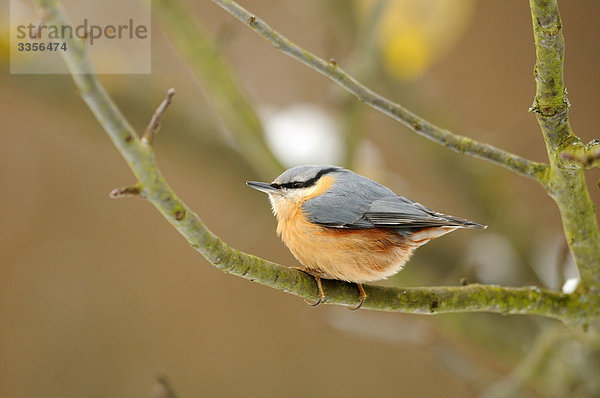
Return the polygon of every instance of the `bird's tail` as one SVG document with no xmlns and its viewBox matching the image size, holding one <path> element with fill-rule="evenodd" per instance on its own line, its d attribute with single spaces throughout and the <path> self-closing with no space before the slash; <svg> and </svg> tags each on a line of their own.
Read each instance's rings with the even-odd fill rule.
<svg viewBox="0 0 600 398">
<path fill-rule="evenodd" d="M 487 229 L 487 225 L 480 224 L 469 220 L 443 214 L 439 213 L 436 213 L 436 217 L 437 216 L 445 220 L 449 221 L 449 225 L 455 226 L 461 228 L 483 229 Z"/>
</svg>

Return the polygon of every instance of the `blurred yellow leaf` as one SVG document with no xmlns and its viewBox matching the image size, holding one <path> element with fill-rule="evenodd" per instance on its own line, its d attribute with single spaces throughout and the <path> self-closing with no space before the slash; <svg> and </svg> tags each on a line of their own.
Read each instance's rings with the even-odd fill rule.
<svg viewBox="0 0 600 398">
<path fill-rule="evenodd" d="M 389 75 L 400 80 L 411 80 L 421 77 L 431 66 L 448 52 L 458 41 L 464 32 L 471 18 L 474 5 L 473 0 L 391 0 L 387 6 L 379 23 L 377 34 L 377 40 L 384 68 Z M 365 20 L 378 0 L 356 0 L 355 4 L 359 17 Z"/>
<path fill-rule="evenodd" d="M 424 33 L 416 29 L 409 30 L 407 29 L 401 33 L 390 37 L 381 44 L 385 47 L 381 48 L 382 55 L 386 69 L 391 75 L 405 79 L 419 78 L 422 74 L 431 63 L 431 49 L 427 42 Z"/>
</svg>

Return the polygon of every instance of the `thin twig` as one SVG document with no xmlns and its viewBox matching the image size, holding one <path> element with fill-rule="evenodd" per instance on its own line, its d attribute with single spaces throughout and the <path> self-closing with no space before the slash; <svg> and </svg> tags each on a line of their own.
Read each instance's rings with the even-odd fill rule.
<svg viewBox="0 0 600 398">
<path fill-rule="evenodd" d="M 207 228 L 196 214 L 191 211 L 174 193 L 158 170 L 154 154 L 137 140 L 135 132 L 99 83 L 83 46 L 77 47 L 76 39 L 65 38 L 68 47 L 78 50 L 62 52 L 64 58 L 82 97 L 124 158 L 135 175 L 144 191 L 145 197 L 186 239 L 197 250 L 218 269 L 307 299 L 315 300 L 318 294 L 314 278 L 304 273 L 242 252 L 230 247 Z M 448 287 L 394 288 L 375 286 L 364 286 L 368 297 L 362 308 L 367 309 L 423 314 L 466 312 L 492 312 L 504 314 L 522 314 L 539 315 L 558 319 L 573 325 L 585 323 L 595 315 L 595 306 L 590 306 L 591 300 L 581 300 L 577 293 L 569 294 L 532 287 L 521 287 L 515 288 L 473 284 L 468 286 Z M 356 285 L 340 281 L 328 280 L 323 283 L 328 303 L 354 307 L 358 301 Z M 36 5 L 52 15 L 52 23 L 58 26 L 67 24 L 55 0 L 36 0 Z"/>
<path fill-rule="evenodd" d="M 166 111 L 172 100 L 172 98 L 175 94 L 175 88 L 170 88 L 167 92 L 166 97 L 156 110 L 152 117 L 150 122 L 145 131 L 142 137 L 141 141 L 142 145 L 151 146 L 154 138 L 160 127 L 160 124 L 162 117 Z"/>
<path fill-rule="evenodd" d="M 327 62 L 296 45 L 269 26 L 263 21 L 243 8 L 233 1 L 227 0 L 212 0 L 217 4 L 275 46 L 279 50 L 329 78 L 356 96 L 359 101 L 363 102 L 400 122 L 417 133 L 452 150 L 492 162 L 522 175 L 539 180 L 546 173 L 548 166 L 544 164 L 532 161 L 499 149 L 486 143 L 481 143 L 467 137 L 455 134 L 436 126 L 421 118 L 399 105 L 367 88 L 352 77 L 336 64 Z"/>
<path fill-rule="evenodd" d="M 141 194 L 141 186 L 137 184 L 135 185 L 126 187 L 116 188 L 112 190 L 109 194 L 109 197 L 113 199 L 117 199 L 126 198 L 128 197 L 137 196 Z"/>
</svg>

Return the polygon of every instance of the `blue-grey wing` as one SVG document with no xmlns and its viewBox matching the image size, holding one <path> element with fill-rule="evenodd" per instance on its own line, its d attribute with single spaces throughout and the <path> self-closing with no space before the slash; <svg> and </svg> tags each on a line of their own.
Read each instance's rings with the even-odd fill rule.
<svg viewBox="0 0 600 398">
<path fill-rule="evenodd" d="M 336 173 L 336 184 L 328 191 L 304 203 L 302 207 L 309 221 L 319 225 L 330 227 L 358 229 L 371 228 L 391 228 L 407 231 L 429 227 L 448 226 L 483 228 L 484 226 L 470 221 L 438 213 L 433 211 L 418 203 L 397 195 L 387 188 L 369 179 L 344 170 L 344 173 Z"/>
<path fill-rule="evenodd" d="M 419 228 L 449 226 L 454 226 L 466 228 L 484 228 L 483 225 L 464 219 L 443 214 L 433 211 L 420 204 L 399 196 L 393 198 L 384 198 L 375 200 L 364 214 L 363 217 L 371 222 L 374 227 L 412 228 Z"/>
<path fill-rule="evenodd" d="M 332 174 L 336 181 L 331 189 L 320 195 L 305 202 L 302 208 L 309 221 L 319 225 L 341 228 L 374 228 L 373 224 L 363 217 L 370 207 L 374 200 L 395 195 L 392 191 L 376 182 L 347 170 L 342 169 Z"/>
</svg>

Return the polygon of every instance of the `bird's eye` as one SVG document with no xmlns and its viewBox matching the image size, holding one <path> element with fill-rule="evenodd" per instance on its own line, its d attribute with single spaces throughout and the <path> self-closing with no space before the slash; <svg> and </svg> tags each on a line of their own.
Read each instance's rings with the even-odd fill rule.
<svg viewBox="0 0 600 398">
<path fill-rule="evenodd" d="M 303 182 L 296 181 L 298 182 L 293 182 L 292 184 L 292 188 L 301 188 L 303 184 L 301 183 Z"/>
</svg>

